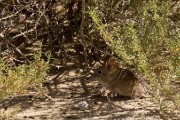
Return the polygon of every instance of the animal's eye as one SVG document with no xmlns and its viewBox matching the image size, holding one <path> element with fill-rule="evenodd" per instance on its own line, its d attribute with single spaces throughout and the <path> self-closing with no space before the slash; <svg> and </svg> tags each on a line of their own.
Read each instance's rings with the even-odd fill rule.
<svg viewBox="0 0 180 120">
<path fill-rule="evenodd" d="M 102 71 L 98 70 L 97 73 L 97 75 L 101 75 L 102 73 Z"/>
</svg>

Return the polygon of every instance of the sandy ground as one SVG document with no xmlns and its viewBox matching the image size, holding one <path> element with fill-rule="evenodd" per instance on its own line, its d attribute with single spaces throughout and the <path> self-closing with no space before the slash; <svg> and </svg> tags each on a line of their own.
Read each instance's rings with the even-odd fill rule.
<svg viewBox="0 0 180 120">
<path fill-rule="evenodd" d="M 108 99 L 106 95 L 99 95 L 101 86 L 99 85 L 97 81 L 90 81 L 86 80 L 87 82 L 87 86 L 91 94 L 87 95 L 84 94 L 80 83 L 80 79 L 83 79 L 76 69 L 71 69 L 58 75 L 52 75 L 47 79 L 54 79 L 50 81 L 56 81 L 58 85 L 50 84 L 51 90 L 49 91 L 45 86 L 45 91 L 43 95 L 38 96 L 37 93 L 33 92 L 34 96 L 30 95 L 25 95 L 16 97 L 3 103 L 0 109 L 2 111 L 7 115 L 12 111 L 16 111 L 15 114 L 16 114 L 14 118 L 8 118 L 15 120 L 58 120 L 65 119 L 69 120 L 73 119 L 92 120 L 100 120 L 98 119 L 107 120 L 113 119 L 132 120 L 159 120 L 161 119 L 158 113 L 157 107 L 153 104 L 150 98 L 138 99 L 134 99 L 122 97 L 111 97 Z M 7 107 L 7 110 L 3 109 Z"/>
</svg>

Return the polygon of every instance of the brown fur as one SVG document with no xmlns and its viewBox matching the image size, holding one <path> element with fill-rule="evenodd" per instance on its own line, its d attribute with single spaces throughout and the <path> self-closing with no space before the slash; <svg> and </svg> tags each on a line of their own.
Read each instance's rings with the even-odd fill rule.
<svg viewBox="0 0 180 120">
<path fill-rule="evenodd" d="M 102 85 L 103 86 L 110 90 L 110 91 L 118 93 L 119 95 L 131 97 L 145 97 L 145 89 L 143 85 L 139 79 L 136 76 L 133 72 L 127 69 L 119 68 L 118 65 L 119 67 L 118 63 L 114 57 L 110 57 L 105 63 L 103 66 L 98 69 L 96 74 L 94 78 L 96 80 L 100 81 L 100 82 Z"/>
</svg>

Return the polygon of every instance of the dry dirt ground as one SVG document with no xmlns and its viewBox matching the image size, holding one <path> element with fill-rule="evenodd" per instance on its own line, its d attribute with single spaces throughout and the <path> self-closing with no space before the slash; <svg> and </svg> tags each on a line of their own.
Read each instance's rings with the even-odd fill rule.
<svg viewBox="0 0 180 120">
<path fill-rule="evenodd" d="M 15 117 L 9 119 L 18 120 L 58 120 L 65 119 L 69 120 L 73 119 L 94 120 L 100 120 L 98 119 L 107 120 L 111 119 L 134 120 L 157 120 L 161 119 L 158 113 L 157 107 L 153 104 L 150 98 L 138 99 L 134 99 L 122 97 L 109 97 L 109 100 L 106 95 L 99 95 L 101 86 L 99 85 L 97 81 L 90 81 L 90 79 L 86 79 L 87 86 L 91 94 L 87 95 L 83 94 L 83 90 L 79 80 L 85 79 L 87 78 L 80 76 L 83 71 L 71 68 L 63 72 L 60 70 L 58 75 L 53 75 L 47 78 L 52 81 L 55 81 L 56 85 L 52 82 L 50 86 L 49 91 L 45 86 L 45 91 L 43 95 L 36 97 L 39 95 L 35 95 L 33 98 L 32 95 L 27 95 L 19 96 L 0 104 L 0 108 L 1 112 L 4 111 L 4 114 L 8 114 L 13 111 L 15 111 Z M 37 94 L 31 91 L 30 94 Z"/>
</svg>

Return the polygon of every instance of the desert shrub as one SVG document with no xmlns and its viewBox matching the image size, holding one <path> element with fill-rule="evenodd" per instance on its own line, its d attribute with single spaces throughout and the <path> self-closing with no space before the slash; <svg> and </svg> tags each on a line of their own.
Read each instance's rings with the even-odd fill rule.
<svg viewBox="0 0 180 120">
<path fill-rule="evenodd" d="M 53 56 L 56 59 L 62 64 L 70 62 L 78 63 L 82 58 L 86 58 L 87 56 L 91 59 L 96 58 L 99 53 L 95 50 L 98 48 L 100 52 L 104 52 L 115 53 L 123 62 L 128 64 L 129 69 L 133 69 L 143 75 L 147 80 L 152 88 L 152 100 L 159 105 L 160 112 L 164 113 L 164 115 L 170 115 L 171 111 L 176 112 L 179 107 L 179 87 L 178 85 L 180 76 L 179 59 L 180 44 L 179 23 L 178 18 L 179 14 L 177 6 L 177 0 L 171 0 L 161 1 L 155 0 L 151 1 L 145 0 L 73 0 L 51 0 L 53 1 L 46 0 L 42 1 L 36 0 L 19 1 L 5 0 L 0 0 L 0 7 L 1 13 L 0 24 L 1 25 L 0 36 L 0 99 L 2 99 L 24 93 L 27 91 L 27 87 L 32 86 L 36 88 L 41 88 L 40 83 L 43 81 L 49 67 L 49 58 L 46 62 L 41 58 L 42 52 L 49 51 Z M 37 46 L 42 42 L 44 48 L 35 54 L 32 54 L 37 50 Z M 81 5 L 85 1 L 86 9 L 82 12 Z M 75 56 L 68 54 L 68 50 L 73 50 Z M 75 59 L 79 53 L 81 59 Z M 81 24 L 83 16 L 84 18 L 84 25 Z M 85 17 L 81 14 L 85 12 Z M 4 61 L 4 57 L 9 58 Z M 80 63 L 84 63 L 84 59 L 80 62 Z M 89 6 L 89 12 L 86 11 Z M 7 55 L 2 54 L 7 52 Z M 85 54 L 85 57 L 81 56 Z"/>
<path fill-rule="evenodd" d="M 152 89 L 152 99 L 158 106 L 161 114 L 164 116 L 174 117 L 178 110 L 179 106 L 179 94 L 178 85 L 180 78 L 180 60 L 179 55 L 180 41 L 179 26 L 177 26 L 178 21 L 173 19 L 169 16 L 174 14 L 173 7 L 172 8 L 173 1 L 130 1 L 126 3 L 119 1 L 112 2 L 114 1 L 100 0 L 102 1 L 96 1 L 95 0 L 96 4 L 92 4 L 89 8 L 89 14 L 93 21 L 94 31 L 99 33 L 101 37 L 108 45 L 115 54 L 120 57 L 123 61 L 129 65 L 129 69 L 133 69 L 145 76 Z"/>
<path fill-rule="evenodd" d="M 41 89 L 42 82 L 44 81 L 47 74 L 47 72 L 49 68 L 49 63 L 50 57 L 48 54 L 48 60 L 46 61 L 42 59 L 41 60 L 42 52 L 41 50 L 35 53 L 34 54 L 34 60 L 29 62 L 28 64 L 24 64 L 16 66 L 10 66 L 12 67 L 7 66 L 3 59 L 0 59 L 0 100 L 6 99 L 6 98 L 23 94 L 28 92 L 28 91 L 27 87 L 32 88 L 37 91 Z"/>
</svg>

